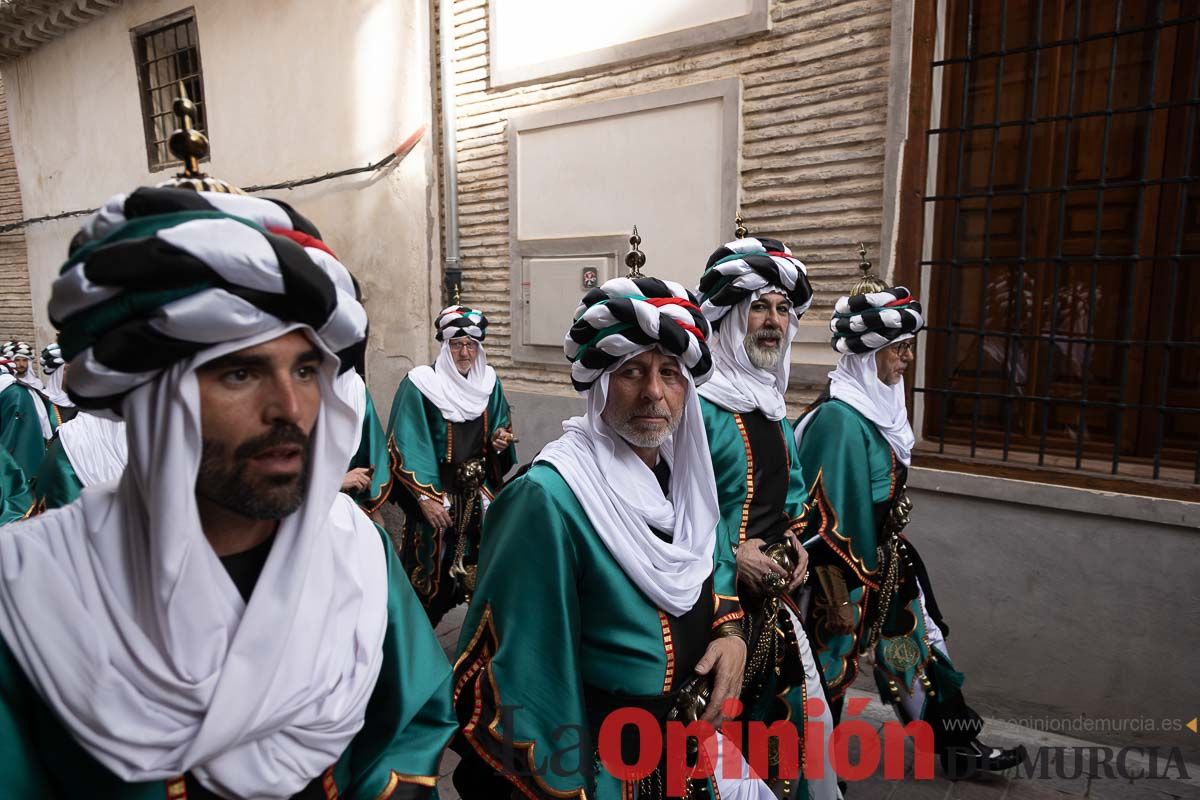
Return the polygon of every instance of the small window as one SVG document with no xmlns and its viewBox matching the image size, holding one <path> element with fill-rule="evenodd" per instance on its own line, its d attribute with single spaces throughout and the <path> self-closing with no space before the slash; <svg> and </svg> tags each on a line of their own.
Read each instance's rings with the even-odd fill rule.
<svg viewBox="0 0 1200 800">
<path fill-rule="evenodd" d="M 172 108 L 181 81 L 189 97 L 197 106 L 197 119 L 192 121 L 193 128 L 207 135 L 206 112 L 197 28 L 194 9 L 190 8 L 134 29 L 131 33 L 138 73 L 149 169 L 155 171 L 181 164 L 168 149 L 168 139 L 177 126 Z"/>
</svg>

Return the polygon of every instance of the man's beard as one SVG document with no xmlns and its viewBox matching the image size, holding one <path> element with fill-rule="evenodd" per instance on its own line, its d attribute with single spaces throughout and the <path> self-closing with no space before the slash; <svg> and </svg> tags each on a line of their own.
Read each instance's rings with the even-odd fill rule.
<svg viewBox="0 0 1200 800">
<path fill-rule="evenodd" d="M 311 439 L 295 424 L 280 424 L 265 434 L 243 443 L 230 456 L 224 443 L 203 439 L 202 458 L 196 482 L 196 494 L 240 515 L 255 520 L 275 520 L 284 518 L 298 509 L 305 499 L 311 466 Z M 286 476 L 264 476 L 252 481 L 245 476 L 249 460 L 269 448 L 293 444 L 303 447 L 302 468 L 298 474 Z"/>
<path fill-rule="evenodd" d="M 771 371 L 776 368 L 782 355 L 784 335 L 779 329 L 771 328 L 762 328 L 755 333 L 746 335 L 744 342 L 745 351 L 752 364 L 757 368 L 766 371 Z M 779 343 L 775 348 L 759 347 L 758 340 L 766 338 L 775 338 Z"/>
<path fill-rule="evenodd" d="M 617 433 L 634 447 L 645 448 L 658 448 L 670 437 L 679 426 L 682 416 L 682 411 L 677 415 L 673 415 L 666 403 L 659 404 L 649 403 L 632 409 L 621 418 L 610 421 L 610 425 Z M 634 418 L 640 416 L 658 416 L 667 419 L 668 423 L 665 428 L 655 427 L 651 429 L 640 427 L 634 422 Z"/>
</svg>

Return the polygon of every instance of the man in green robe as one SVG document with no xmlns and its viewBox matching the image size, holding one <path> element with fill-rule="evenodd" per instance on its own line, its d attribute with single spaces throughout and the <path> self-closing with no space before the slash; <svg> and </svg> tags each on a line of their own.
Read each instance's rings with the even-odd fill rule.
<svg viewBox="0 0 1200 800">
<path fill-rule="evenodd" d="M 12 340 L 0 345 L 0 357 L 11 362 L 17 382 L 26 387 L 35 402 L 34 406 L 44 441 L 48 441 L 53 435 L 59 420 L 53 412 L 53 405 L 48 397 L 45 386 L 33 369 L 34 357 L 33 346 L 24 341 Z"/>
<path fill-rule="evenodd" d="M 695 385 L 706 378 L 712 366 L 706 340 L 709 329 L 692 296 L 676 283 L 640 277 L 611 280 L 585 296 L 564 344 L 575 388 L 587 396 L 587 414 L 564 422 L 564 436 L 544 447 L 530 469 L 502 490 L 486 515 L 478 585 L 462 629 L 453 700 L 462 731 L 454 746 L 464 757 L 453 777 L 463 800 L 489 800 L 515 794 L 529 798 L 663 799 L 671 781 L 652 745 L 645 743 L 650 774 L 637 778 L 620 772 L 610 755 L 601 766 L 603 722 L 617 709 L 638 709 L 662 727 L 672 715 L 718 723 L 726 700 L 739 694 L 746 653 L 731 552 L 715 549 L 720 517 Z M 735 752 L 741 768 L 730 777 L 690 781 L 691 798 L 774 798 L 766 784 L 750 774 Z M 709 703 L 696 709 L 685 686 L 710 684 Z M 710 740 L 697 757 L 711 760 Z"/>
<path fill-rule="evenodd" d="M 810 551 L 814 582 L 810 627 L 831 696 L 838 704 L 858 673 L 860 655 L 874 655 L 874 675 L 884 701 L 893 705 L 903 722 L 921 720 L 931 724 L 935 748 L 949 777 L 963 777 L 978 770 L 1006 770 L 1021 762 L 1022 749 L 995 749 L 978 742 L 982 720 L 966 705 L 961 688 L 964 679 L 950 660 L 944 641 L 949 629 L 942 619 L 926 570 L 912 541 L 903 534 L 911 508 L 905 488 L 915 437 L 908 421 L 903 376 L 914 355 L 915 334 L 924 326 L 921 306 L 905 287 L 889 287 L 870 276 L 856 285 L 853 295 L 838 300 L 831 323 L 833 346 L 841 355 L 826 394 L 798 421 L 795 431 L 802 469 L 809 486 L 819 541 Z"/>
<path fill-rule="evenodd" d="M 8 452 L 0 447 L 0 525 L 24 519 L 33 513 L 36 505 L 23 472 Z"/>
<path fill-rule="evenodd" d="M 39 403 L 34 394 L 17 380 L 15 366 L 12 361 L 0 360 L 0 444 L 16 462 L 27 479 L 36 473 L 45 449 L 45 441 L 38 411 Z"/>
<path fill-rule="evenodd" d="M 743 695 L 750 717 L 767 723 L 787 719 L 806 736 L 820 730 L 821 742 L 801 745 L 824 756 L 822 765 L 809 765 L 804 783 L 778 782 L 786 796 L 831 800 L 838 798 L 837 776 L 828 757 L 833 718 L 825 700 L 820 674 L 792 594 L 807 578 L 807 554 L 801 544 L 808 522 L 807 493 L 789 424 L 784 393 L 788 384 L 791 346 L 800 318 L 813 299 L 804 264 L 779 240 L 749 236 L 740 228 L 741 237 L 716 249 L 709 259 L 698 287 L 702 310 L 712 326 L 713 377 L 699 388 L 726 539 L 717 546 L 736 555 L 740 596 L 750 625 L 752 656 Z M 771 556 L 782 553 L 790 570 Z"/>
<path fill-rule="evenodd" d="M 410 371 L 398 387 L 393 402 L 388 432 L 392 476 L 397 487 L 392 497 L 406 512 L 401 557 L 405 568 L 435 627 L 446 612 L 468 599 L 475 587 L 481 519 L 516 460 L 510 408 L 494 369 L 487 364 L 483 343 L 488 322 L 484 313 L 457 304 L 442 310 L 435 320 L 436 339 L 442 344 L 433 366 L 419 366 Z"/>
<path fill-rule="evenodd" d="M 14 797 L 197 798 L 426 798 L 433 794 L 440 755 L 454 729 L 448 663 L 383 533 L 340 488 L 361 420 L 334 385 L 366 341 L 367 312 L 342 286 L 346 268 L 320 252 L 319 231 L 288 206 L 262 198 L 158 187 L 115 197 L 85 223 L 53 288 L 49 310 L 69 365 L 66 388 L 78 406 L 125 418 L 129 461 L 119 480 L 91 487 L 73 504 L 6 527 L 0 542 L 0 762 L 7 794 Z"/>
</svg>

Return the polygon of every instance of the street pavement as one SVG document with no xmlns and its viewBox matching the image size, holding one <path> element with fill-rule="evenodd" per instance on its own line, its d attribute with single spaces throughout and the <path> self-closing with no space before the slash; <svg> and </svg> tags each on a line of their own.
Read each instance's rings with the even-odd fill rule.
<svg viewBox="0 0 1200 800">
<path fill-rule="evenodd" d="M 1200 800 L 1200 765 L 1185 764 L 1188 780 L 1149 779 L 1132 781 L 1104 775 L 1103 767 L 1093 770 L 1090 765 L 1097 759 L 1083 757 L 1081 770 L 1076 768 L 1076 755 L 1096 746 L 1088 742 L 993 720 L 985 720 L 985 740 L 992 746 L 1005 747 L 1023 744 L 1030 749 L 1045 747 L 1046 770 L 1038 766 L 1030 777 L 1020 768 L 1003 775 L 985 774 L 968 780 L 952 781 L 942 776 L 940 768 L 936 768 L 933 780 L 886 781 L 879 775 L 850 785 L 845 800 L 1072 800 L 1078 798 L 1093 800 Z M 447 614 L 437 629 L 438 637 L 452 664 L 465 612 L 463 605 Z M 886 722 L 895 720 L 893 712 L 881 703 L 875 693 L 852 688 L 848 697 L 868 699 L 867 709 L 859 717 L 879 731 Z M 459 758 L 447 750 L 441 765 L 438 789 L 441 800 L 460 800 L 449 776 Z M 1144 759 L 1129 758 L 1130 771 L 1145 763 Z M 911 775 L 912 751 L 910 742 L 905 761 Z M 857 759 L 856 748 L 851 747 L 851 763 Z"/>
</svg>

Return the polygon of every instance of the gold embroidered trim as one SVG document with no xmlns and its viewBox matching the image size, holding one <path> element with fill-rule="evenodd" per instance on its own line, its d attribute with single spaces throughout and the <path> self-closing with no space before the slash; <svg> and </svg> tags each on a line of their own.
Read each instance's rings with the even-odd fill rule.
<svg viewBox="0 0 1200 800">
<path fill-rule="evenodd" d="M 669 693 L 672 687 L 675 669 L 675 658 L 673 640 L 668 619 L 665 613 L 660 609 L 658 613 L 663 639 L 664 649 L 666 660 L 662 693 Z"/>
<path fill-rule="evenodd" d="M 740 519 L 738 539 L 739 544 L 745 541 L 750 509 L 754 494 L 754 468 L 753 457 L 749 437 L 741 415 L 735 413 L 733 417 L 744 444 L 747 465 L 746 476 L 746 497 L 743 505 Z"/>
</svg>

